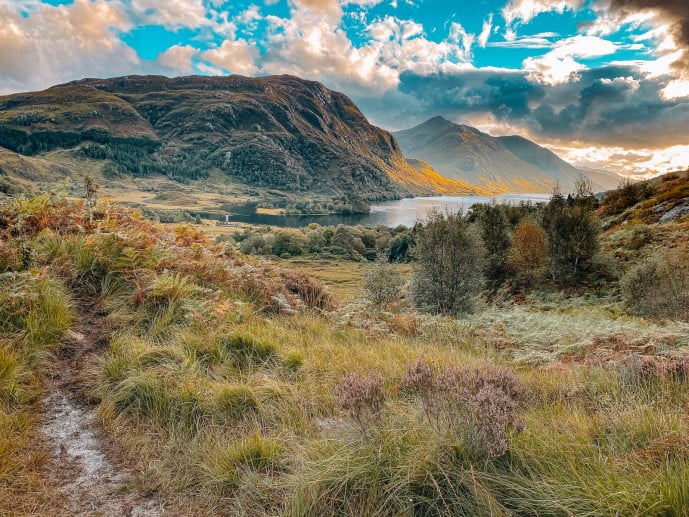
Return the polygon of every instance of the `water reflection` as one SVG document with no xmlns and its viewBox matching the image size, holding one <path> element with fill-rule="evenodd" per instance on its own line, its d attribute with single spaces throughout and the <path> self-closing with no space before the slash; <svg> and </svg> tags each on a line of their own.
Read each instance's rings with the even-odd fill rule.
<svg viewBox="0 0 689 517">
<path fill-rule="evenodd" d="M 348 225 L 378 226 L 380 225 L 394 227 L 399 225 L 412 226 L 418 221 L 424 221 L 432 210 L 455 212 L 461 209 L 466 211 L 475 203 L 487 203 L 494 199 L 499 203 L 518 204 L 524 202 L 538 203 L 549 200 L 549 195 L 541 194 L 508 194 L 500 196 L 460 196 L 454 197 L 446 196 L 409 198 L 400 200 L 377 203 L 371 206 L 370 214 L 346 215 L 306 216 L 281 216 L 255 213 L 255 205 L 234 206 L 229 211 L 229 220 L 233 222 L 240 222 L 281 227 L 304 227 L 311 223 L 317 223 L 323 226 L 343 224 Z"/>
</svg>

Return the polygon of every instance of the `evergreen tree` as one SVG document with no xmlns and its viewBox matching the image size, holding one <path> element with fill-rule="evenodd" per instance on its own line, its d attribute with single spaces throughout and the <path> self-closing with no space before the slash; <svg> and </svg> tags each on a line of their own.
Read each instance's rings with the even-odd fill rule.
<svg viewBox="0 0 689 517">
<path fill-rule="evenodd" d="M 542 225 L 547 237 L 550 263 L 550 273 L 554 281 L 566 283 L 577 283 L 581 281 L 590 268 L 591 260 L 598 251 L 599 247 L 598 235 L 600 230 L 594 211 L 596 202 L 592 192 L 591 183 L 589 179 L 582 175 L 575 182 L 575 194 L 565 199 L 557 187 L 544 211 Z"/>
<path fill-rule="evenodd" d="M 486 275 L 488 282 L 493 289 L 503 283 L 506 277 L 506 255 L 510 245 L 510 227 L 506 212 L 504 205 L 499 205 L 494 201 L 490 204 L 484 205 L 478 216 L 478 224 L 480 232 L 486 251 Z"/>
</svg>

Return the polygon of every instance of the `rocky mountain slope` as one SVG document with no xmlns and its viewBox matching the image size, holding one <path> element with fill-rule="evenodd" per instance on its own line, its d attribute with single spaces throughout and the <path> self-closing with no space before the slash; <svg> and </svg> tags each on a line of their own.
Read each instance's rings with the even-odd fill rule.
<svg viewBox="0 0 689 517">
<path fill-rule="evenodd" d="M 415 167 L 406 160 L 391 134 L 370 124 L 350 99 L 317 83 L 289 76 L 250 78 L 238 76 L 169 78 L 157 76 L 132 76 L 109 79 L 87 79 L 53 87 L 48 90 L 0 97 L 0 146 L 14 152 L 2 154 L 15 165 L 8 164 L 4 167 L 16 172 L 22 157 L 30 156 L 43 159 L 40 168 L 50 170 L 50 160 L 56 149 L 72 149 L 74 158 L 83 159 L 91 168 L 96 160 L 106 178 L 139 177 L 160 174 L 185 182 L 221 176 L 229 183 L 251 190 L 257 188 L 307 195 L 348 195 L 355 193 L 369 199 L 384 199 L 412 194 L 469 193 L 477 190 L 460 181 L 443 178 L 428 167 Z"/>
<path fill-rule="evenodd" d="M 550 151 L 520 136 L 493 137 L 470 126 L 456 124 L 437 116 L 416 127 L 394 133 L 402 150 L 406 155 L 423 159 L 442 175 L 493 190 L 509 192 L 549 193 L 557 181 L 564 192 L 572 190 L 579 171 Z M 604 190 L 610 187 L 601 185 L 596 182 L 593 189 Z"/>
</svg>

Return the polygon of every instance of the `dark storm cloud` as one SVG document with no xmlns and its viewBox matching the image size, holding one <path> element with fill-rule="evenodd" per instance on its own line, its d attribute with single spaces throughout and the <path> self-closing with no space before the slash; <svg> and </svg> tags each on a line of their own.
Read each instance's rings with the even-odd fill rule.
<svg viewBox="0 0 689 517">
<path fill-rule="evenodd" d="M 664 100 L 660 93 L 671 77 L 647 79 L 639 70 L 632 66 L 611 66 L 581 72 L 579 81 L 551 86 L 531 83 L 524 72 L 473 71 L 429 76 L 402 74 L 400 90 L 409 97 L 418 99 L 425 117 L 440 114 L 459 122 L 476 114 L 491 113 L 496 120 L 526 128 L 530 135 L 540 141 L 556 141 L 562 143 L 579 141 L 594 145 L 613 145 L 642 148 L 684 144 L 689 133 L 689 99 Z"/>
<path fill-rule="evenodd" d="M 684 76 L 689 76 L 689 0 L 610 0 L 610 9 L 614 12 L 625 14 L 640 11 L 655 11 L 662 20 L 671 24 L 675 42 L 684 50 L 684 54 L 682 58 L 675 63 L 676 68 L 681 71 Z"/>
<path fill-rule="evenodd" d="M 516 72 L 467 71 L 455 74 L 439 74 L 424 76 L 404 72 L 401 76 L 400 92 L 423 99 L 425 111 L 434 110 L 439 114 L 448 114 L 456 112 L 468 113 L 480 113 L 491 112 L 498 120 L 513 119 L 521 119 L 530 113 L 529 103 L 542 99 L 545 93 L 541 86 L 529 82 L 524 73 Z"/>
</svg>

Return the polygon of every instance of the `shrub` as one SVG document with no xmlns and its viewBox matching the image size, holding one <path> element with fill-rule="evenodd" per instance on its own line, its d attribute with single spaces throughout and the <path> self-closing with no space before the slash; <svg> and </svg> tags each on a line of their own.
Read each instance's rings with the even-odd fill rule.
<svg viewBox="0 0 689 517">
<path fill-rule="evenodd" d="M 345 375 L 336 386 L 335 390 L 336 402 L 339 408 L 348 416 L 354 419 L 362 428 L 372 424 L 377 420 L 387 397 L 384 388 L 384 379 L 380 373 L 374 372 L 366 374 L 357 371 Z"/>
<path fill-rule="evenodd" d="M 309 275 L 299 272 L 289 270 L 280 272 L 285 282 L 285 286 L 288 291 L 299 296 L 300 299 L 310 308 L 315 308 L 323 310 L 328 310 L 333 308 L 335 304 L 334 299 L 321 283 Z"/>
<path fill-rule="evenodd" d="M 521 383 L 511 370 L 487 364 L 479 368 L 471 368 L 463 366 L 445 368 L 436 372 L 429 364 L 422 360 L 418 360 L 406 367 L 400 386 L 402 391 L 418 398 L 421 402 L 424 413 L 433 429 L 441 435 L 449 435 L 457 437 L 464 448 L 464 452 L 471 458 L 492 457 L 503 455 L 507 450 L 509 433 L 521 431 L 522 425 L 517 416 L 518 400 L 522 392 Z"/>
<path fill-rule="evenodd" d="M 485 250 L 480 237 L 474 228 L 470 227 L 461 213 L 446 215 L 436 211 L 417 234 L 414 255 L 417 261 L 412 284 L 412 297 L 417 306 L 432 313 L 457 314 L 473 311 L 478 297 L 482 290 L 484 283 Z"/>
<path fill-rule="evenodd" d="M 364 287 L 367 293 L 368 299 L 375 305 L 381 307 L 386 307 L 400 298 L 404 284 L 404 280 L 399 271 L 394 265 L 390 264 L 387 258 L 380 257 L 373 268 L 365 272 L 364 277 Z"/>
<path fill-rule="evenodd" d="M 281 257 L 284 255 L 293 256 L 298 256 L 302 254 L 308 245 L 306 238 L 300 233 L 293 231 L 283 231 L 285 230 L 277 232 L 273 237 L 272 242 L 272 254 Z"/>
<path fill-rule="evenodd" d="M 628 271 L 620 281 L 623 298 L 626 304 L 631 310 L 647 316 L 663 318 L 671 318 L 689 321 L 689 248 L 681 248 L 667 251 L 659 256 L 650 258 Z"/>
<path fill-rule="evenodd" d="M 0 273 L 11 271 L 17 271 L 23 268 L 22 254 L 21 251 L 15 242 L 0 240 Z"/>
<path fill-rule="evenodd" d="M 267 242 L 264 236 L 259 234 L 255 234 L 247 238 L 241 242 L 239 246 L 239 250 L 243 253 L 247 255 L 252 254 L 270 254 L 272 250 L 270 246 Z"/>
<path fill-rule="evenodd" d="M 502 205 L 497 205 L 494 200 L 491 204 L 483 205 L 478 217 L 478 225 L 482 239 L 486 249 L 486 275 L 489 282 L 495 287 L 503 283 L 506 275 L 506 255 L 510 245 L 509 226 L 509 222 L 506 215 L 506 208 Z"/>
</svg>

